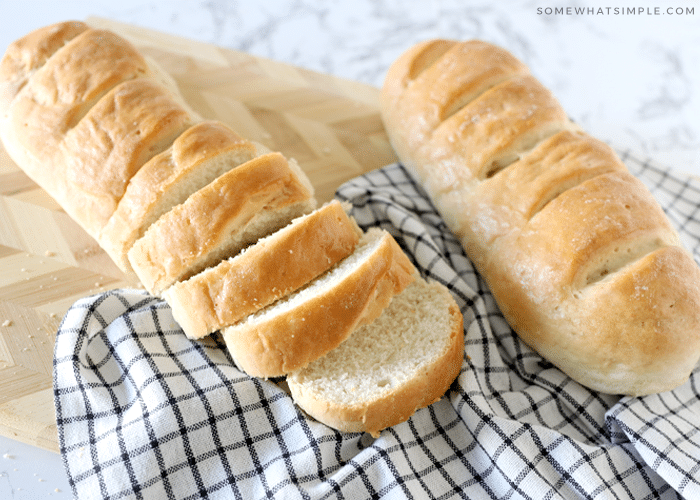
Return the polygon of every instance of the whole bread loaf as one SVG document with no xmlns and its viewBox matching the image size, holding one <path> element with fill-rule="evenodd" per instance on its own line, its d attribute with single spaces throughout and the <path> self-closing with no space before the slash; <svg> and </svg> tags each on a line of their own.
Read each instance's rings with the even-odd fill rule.
<svg viewBox="0 0 700 500">
<path fill-rule="evenodd" d="M 106 30 L 94 29 L 81 22 L 65 22 L 42 28 L 12 43 L 0 63 L 0 137 L 10 157 L 99 243 L 125 273 L 168 302 L 187 336 L 198 339 L 220 329 L 236 362 L 252 375 L 275 377 L 299 370 L 336 348 L 362 326 L 392 314 L 387 307 L 417 276 L 413 265 L 389 233 L 373 229 L 364 233 L 337 200 L 318 209 L 313 186 L 298 163 L 241 137 L 223 123 L 203 119 L 184 102 L 174 81 L 153 62 L 140 55 L 126 40 Z M 449 342 L 450 350 L 436 355 L 451 361 L 451 369 L 415 375 L 424 383 L 435 383 L 427 399 L 416 394 L 398 401 L 389 426 L 406 419 L 418 408 L 441 396 L 460 370 L 464 344 Z M 434 322 L 434 333 L 442 338 L 464 334 L 452 321 Z M 358 428 L 342 424 L 342 415 L 329 423 L 343 429 Z M 419 338 L 415 349 L 426 350 Z M 433 284 L 448 295 L 443 285 Z"/>
<path fill-rule="evenodd" d="M 381 96 L 382 114 L 391 142 L 404 166 L 418 179 L 490 288 L 505 318 L 522 340 L 581 384 L 605 393 L 639 395 L 665 391 L 684 383 L 700 358 L 700 268 L 681 244 L 674 228 L 648 189 L 629 172 L 610 147 L 588 135 L 571 121 L 551 92 L 533 77 L 524 64 L 502 48 L 480 41 L 429 40 L 410 48 L 396 60 L 387 73 Z"/>
</svg>

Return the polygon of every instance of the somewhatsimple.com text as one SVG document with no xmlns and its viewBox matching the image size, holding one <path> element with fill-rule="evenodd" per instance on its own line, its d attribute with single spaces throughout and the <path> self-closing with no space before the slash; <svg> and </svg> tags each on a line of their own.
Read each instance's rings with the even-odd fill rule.
<svg viewBox="0 0 700 500">
<path fill-rule="evenodd" d="M 671 15 L 686 16 L 695 14 L 695 7 L 685 7 L 680 6 L 676 7 L 537 7 L 537 15 L 565 15 L 569 16 L 584 15 L 610 15 L 619 16 L 662 15 Z"/>
</svg>

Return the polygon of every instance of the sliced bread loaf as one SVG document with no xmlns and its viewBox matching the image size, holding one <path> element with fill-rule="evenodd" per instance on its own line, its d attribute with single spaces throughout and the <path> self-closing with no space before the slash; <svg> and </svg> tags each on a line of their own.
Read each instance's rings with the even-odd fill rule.
<svg viewBox="0 0 700 500">
<path fill-rule="evenodd" d="M 332 201 L 310 214 L 297 218 L 284 228 L 260 240 L 234 257 L 227 259 L 184 281 L 178 282 L 163 292 L 163 296 L 171 307 L 176 320 L 189 338 L 199 338 L 236 322 L 298 289 L 329 269 L 339 261 L 352 253 L 360 238 L 361 231 L 352 218 L 347 215 L 340 202 Z"/>
<path fill-rule="evenodd" d="M 263 153 L 252 142 L 244 139 L 224 124 L 216 121 L 205 121 L 192 126 L 179 136 L 170 147 L 150 160 L 132 177 L 115 211 L 100 234 L 99 241 L 101 245 L 119 267 L 128 274 L 133 273 L 126 254 L 137 239 L 143 235 L 148 227 L 171 208 L 184 202 L 190 194 L 202 188 L 233 168 L 250 160 Z"/>
<path fill-rule="evenodd" d="M 224 340 L 238 367 L 250 375 L 264 378 L 281 376 L 300 369 L 340 345 L 359 326 L 375 319 L 396 294 L 401 292 L 417 275 L 413 265 L 390 234 L 378 228 L 372 228 L 363 235 L 353 253 L 303 288 L 285 297 L 236 324 L 222 330 Z"/>
<path fill-rule="evenodd" d="M 441 398 L 458 375 L 463 362 L 464 346 L 463 317 L 450 292 L 439 283 L 426 281 L 419 277 L 394 299 L 378 318 L 354 332 L 352 336 L 337 348 L 300 370 L 289 375 L 286 380 L 295 402 L 310 415 L 326 425 L 345 432 L 369 432 L 376 438 L 382 429 L 404 422 L 418 409 L 429 405 Z"/>
<path fill-rule="evenodd" d="M 146 289 L 154 295 L 160 295 L 162 291 L 176 282 L 186 279 L 226 258 L 235 255 L 247 246 L 285 226 L 293 219 L 315 209 L 313 189 L 307 177 L 294 161 L 287 161 L 281 153 L 269 153 L 253 159 L 227 172 L 208 185 L 189 196 L 186 201 L 162 215 L 135 243 L 127 254 L 132 267 Z"/>
</svg>

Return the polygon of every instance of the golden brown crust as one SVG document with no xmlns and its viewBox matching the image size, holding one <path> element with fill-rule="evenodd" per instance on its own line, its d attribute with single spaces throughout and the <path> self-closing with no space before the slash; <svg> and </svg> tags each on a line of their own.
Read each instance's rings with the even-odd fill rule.
<svg viewBox="0 0 700 500">
<path fill-rule="evenodd" d="M 388 233 L 384 233 L 381 243 L 373 254 L 352 272 L 322 294 L 316 295 L 279 314 L 272 315 L 254 323 L 242 323 L 223 330 L 225 341 L 238 366 L 251 376 L 266 377 L 278 377 L 302 368 L 336 347 L 359 326 L 375 319 L 389 303 L 392 297 L 404 289 L 415 277 L 415 268 L 396 242 Z"/>
<path fill-rule="evenodd" d="M 647 188 L 632 176 L 610 148 L 579 130 L 569 121 L 553 95 L 498 48 L 479 43 L 492 57 L 471 56 L 468 49 L 476 42 L 464 42 L 451 47 L 407 85 L 405 77 L 391 82 L 392 75 L 404 74 L 419 50 L 411 49 L 397 61 L 398 69 L 389 71 L 382 106 L 383 118 L 401 161 L 412 167 L 449 227 L 456 233 L 474 264 L 488 282 L 505 317 L 523 340 L 580 382 L 598 391 L 639 395 L 670 388 L 684 381 L 700 356 L 700 331 L 696 326 L 700 313 L 697 292 L 698 267 L 689 253 L 682 251 L 677 233 Z M 470 74 L 474 65 L 481 74 L 514 74 L 460 104 L 460 109 L 434 127 L 437 105 L 429 83 L 464 76 L 436 75 L 439 66 Z M 633 299 L 631 282 L 651 287 L 651 278 L 664 285 L 664 299 L 658 294 L 642 306 Z M 663 302 L 676 303 L 672 317 L 660 312 Z M 443 107 L 452 108 L 450 93 L 443 93 Z M 429 133 L 415 131 L 430 122 Z M 688 347 L 679 353 L 678 343 Z"/>
<path fill-rule="evenodd" d="M 427 160 L 414 153 L 420 150 L 429 157 L 434 153 L 440 153 L 444 140 L 456 140 L 452 135 L 452 127 L 442 128 L 450 134 L 441 138 L 433 139 L 436 129 L 447 120 L 455 121 L 454 115 L 460 113 L 474 115 L 480 110 L 463 109 L 488 90 L 512 78 L 527 75 L 528 70 L 522 63 L 506 51 L 479 41 L 460 43 L 444 40 L 435 40 L 419 44 L 405 53 L 389 70 L 382 92 L 382 108 L 387 126 L 393 129 L 391 140 L 400 157 L 409 159 L 407 166 L 425 183 L 432 183 L 435 173 L 425 171 L 422 166 Z M 494 113 L 502 100 L 507 99 L 516 103 L 521 95 L 530 90 L 513 87 L 502 90 L 490 100 L 483 101 L 485 106 L 490 106 L 495 102 Z M 421 115 L 421 120 L 404 120 L 403 116 Z M 501 112 L 519 109 L 507 103 Z M 493 129 L 499 129 L 499 123 L 493 122 Z M 489 124 L 482 123 L 475 126 L 483 127 Z M 480 151 L 472 149 L 472 154 Z"/>
<path fill-rule="evenodd" d="M 530 75 L 511 78 L 486 91 L 437 126 L 428 140 L 415 151 L 421 165 L 431 165 L 425 181 L 426 188 L 434 197 L 463 184 L 471 184 L 485 180 L 494 175 L 497 171 L 513 162 L 523 153 L 542 140 L 571 126 L 565 113 L 553 96 Z"/>
<path fill-rule="evenodd" d="M 159 218 L 134 245 L 128 253 L 129 261 L 144 286 L 153 294 L 158 294 L 178 280 L 185 279 L 212 264 L 211 260 L 224 257 L 215 255 L 215 251 L 234 234 L 243 234 L 248 223 L 263 210 L 277 210 L 312 199 L 312 194 L 304 181 L 280 153 L 270 153 L 253 159 L 221 176 L 211 183 L 190 196 L 187 200 Z M 243 241 L 243 246 L 254 242 L 260 235 L 256 234 Z"/>
<path fill-rule="evenodd" d="M 616 274 L 585 290 L 579 300 L 583 301 L 582 307 L 591 319 L 590 332 L 596 337 L 588 346 L 586 360 L 595 359 L 596 372 L 581 370 L 585 363 L 568 361 L 564 364 L 585 384 L 590 379 L 590 385 L 619 386 L 616 392 L 637 395 L 670 390 L 685 382 L 688 374 L 695 367 L 700 346 L 700 283 L 700 270 L 686 251 L 676 246 L 667 246 L 659 249 L 634 262 L 626 272 Z M 595 348 L 605 345 L 605 349 Z"/>
<path fill-rule="evenodd" d="M 523 155 L 506 169 L 478 184 L 454 189 L 439 198 L 439 207 L 449 225 L 465 246 L 477 266 L 481 268 L 492 246 L 498 239 L 526 226 L 533 217 L 553 200 L 566 191 L 600 175 L 615 172 L 623 172 L 627 169 L 610 147 L 582 132 L 564 130 L 543 141 L 531 151 Z"/>
<path fill-rule="evenodd" d="M 190 338 L 199 338 L 236 322 L 296 290 L 321 274 L 353 251 L 359 239 L 360 230 L 343 209 L 339 202 L 334 201 L 271 237 L 259 243 L 234 259 L 225 260 L 216 266 L 185 281 L 177 283 L 162 294 L 172 307 L 175 319 Z"/>
<path fill-rule="evenodd" d="M 146 74 L 147 64 L 131 45 L 108 32 L 87 29 L 61 47 L 40 67 L 35 70 L 26 84 L 11 102 L 7 112 L 7 128 L 14 130 L 18 146 L 31 152 L 46 163 L 56 155 L 66 134 L 90 109 L 98 99 L 120 82 Z M 65 175 L 64 159 L 54 162 L 59 169 L 58 174 Z M 32 175 L 42 179 L 43 171 L 31 171 Z M 103 35 L 108 43 L 99 43 Z M 94 65 L 94 72 L 85 70 Z"/>
<path fill-rule="evenodd" d="M 76 21 L 70 21 L 50 25 L 36 30 L 28 34 L 9 45 L 0 63 L 0 115 L 5 115 L 11 103 L 19 92 L 26 84 L 30 76 L 46 62 L 54 53 L 68 42 L 83 32 L 89 29 L 86 24 Z"/>
<path fill-rule="evenodd" d="M 96 237 L 114 212 L 131 178 L 148 160 L 168 147 L 176 137 L 192 124 L 192 117 L 158 85 L 148 80 L 137 79 L 124 82 L 107 93 L 65 137 L 62 146 L 67 167 L 64 175 L 70 195 L 70 202 L 67 198 L 63 204 L 67 212 L 82 224 L 89 233 Z"/>
<path fill-rule="evenodd" d="M 183 202 L 191 191 L 195 191 L 212 181 L 225 168 L 232 168 L 255 157 L 258 149 L 249 141 L 244 139 L 224 124 L 213 121 L 203 121 L 189 128 L 176 139 L 171 147 L 149 160 L 130 180 L 116 210 L 100 233 L 99 242 L 123 271 L 133 273 L 126 254 L 133 244 L 158 217 L 174 206 Z M 218 161 L 223 165 L 207 169 L 203 168 L 204 163 Z"/>
<path fill-rule="evenodd" d="M 618 271 L 619 267 L 640 256 L 636 249 L 646 252 L 650 249 L 679 243 L 677 236 L 661 209 L 648 194 L 641 182 L 626 171 L 598 175 L 563 193 L 522 226 L 513 226 L 509 232 L 485 247 L 486 254 L 480 259 L 480 270 L 486 277 L 499 276 L 488 281 L 495 282 L 508 275 L 513 286 L 524 289 L 541 301 L 557 304 L 565 297 L 575 295 L 604 275 Z M 509 291 L 504 290 L 502 301 L 507 303 Z"/>
<path fill-rule="evenodd" d="M 675 246 L 665 246 L 633 262 L 627 268 L 573 294 L 559 294 L 556 300 L 542 301 L 540 295 L 529 293 L 518 283 L 513 283 L 509 274 L 491 275 L 489 285 L 500 304 L 505 317 L 528 344 L 581 384 L 607 393 L 633 395 L 642 395 L 670 390 L 686 381 L 689 373 L 696 365 L 700 341 L 696 333 L 700 327 L 700 270 L 684 250 Z"/>
</svg>

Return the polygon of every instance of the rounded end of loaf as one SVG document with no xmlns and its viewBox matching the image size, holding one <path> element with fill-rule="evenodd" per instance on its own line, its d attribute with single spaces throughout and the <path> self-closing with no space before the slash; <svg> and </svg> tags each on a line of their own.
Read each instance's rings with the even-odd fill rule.
<svg viewBox="0 0 700 500">
<path fill-rule="evenodd" d="M 523 341 L 577 382 L 593 390 L 608 394 L 642 396 L 671 390 L 685 383 L 700 359 L 700 269 L 688 252 L 678 246 L 664 246 L 587 287 L 577 290 L 562 291 L 559 299 L 535 306 L 535 299 L 518 287 L 509 286 L 508 279 L 494 279 L 489 284 L 506 319 Z"/>
<path fill-rule="evenodd" d="M 430 165 L 430 170 L 426 169 L 426 155 L 454 152 L 453 146 L 435 143 L 433 139 L 437 129 L 490 89 L 514 78 L 527 76 L 529 72 L 525 65 L 505 50 L 484 41 L 472 40 L 459 42 L 450 40 L 435 39 L 416 44 L 403 53 L 389 68 L 381 90 L 380 104 L 382 117 L 390 136 L 390 141 L 402 163 L 424 183 L 432 183 L 434 176 L 434 165 Z M 497 102 L 486 101 L 494 110 L 501 105 Z"/>
<path fill-rule="evenodd" d="M 392 132 L 389 137 L 392 146 L 406 168 L 415 173 L 415 163 L 411 161 L 410 149 L 408 145 L 411 141 L 409 134 L 402 131 L 400 124 L 402 117 L 398 107 L 399 101 L 407 88 L 415 77 L 431 65 L 457 42 L 449 40 L 436 39 L 419 43 L 409 48 L 389 67 L 383 84 L 380 90 L 380 111 L 385 127 Z"/>
<path fill-rule="evenodd" d="M 32 73 L 46 62 L 55 52 L 69 41 L 90 28 L 85 23 L 78 21 L 65 21 L 40 28 L 27 34 L 11 43 L 7 48 L 0 62 L 0 116 L 5 116 L 10 104 L 17 94 L 26 84 Z"/>
<path fill-rule="evenodd" d="M 603 392 L 639 396 L 671 390 L 686 382 L 700 359 L 700 270 L 690 254 L 680 247 L 667 246 L 650 253 L 621 272 L 602 280 L 584 291 L 578 300 L 590 319 L 591 347 L 598 346 L 598 351 L 589 353 L 599 370 L 582 370 L 580 362 L 566 367 L 573 377 Z"/>
</svg>

